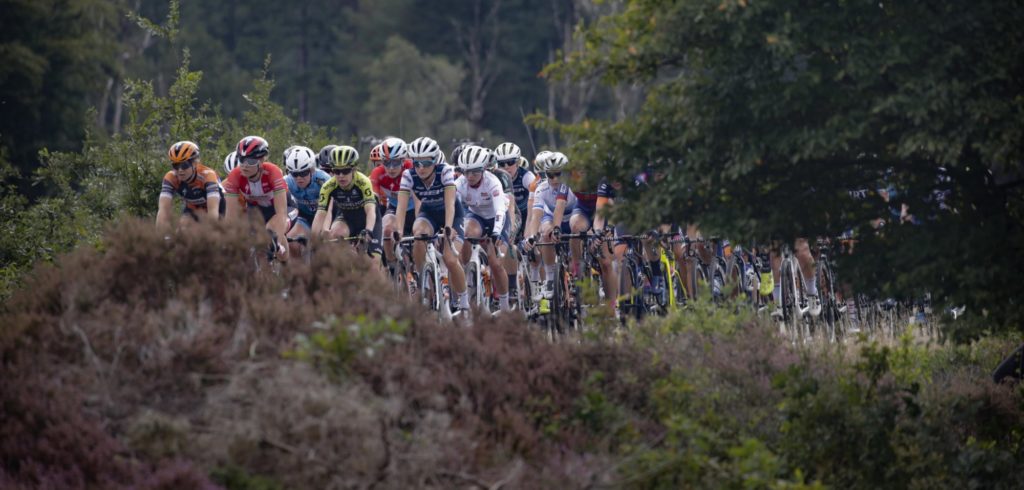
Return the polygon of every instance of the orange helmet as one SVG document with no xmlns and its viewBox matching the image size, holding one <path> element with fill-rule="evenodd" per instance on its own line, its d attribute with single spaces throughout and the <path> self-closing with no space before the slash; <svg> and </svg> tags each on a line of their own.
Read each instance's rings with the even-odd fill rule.
<svg viewBox="0 0 1024 490">
<path fill-rule="evenodd" d="M 382 149 L 383 144 L 378 144 L 372 148 L 369 154 L 369 158 L 370 162 L 375 163 L 379 163 L 383 160 L 383 156 Z"/>
<path fill-rule="evenodd" d="M 179 141 L 171 146 L 168 152 L 168 156 L 172 164 L 173 163 L 182 163 L 199 157 L 200 151 L 198 146 L 194 143 L 190 141 Z"/>
</svg>

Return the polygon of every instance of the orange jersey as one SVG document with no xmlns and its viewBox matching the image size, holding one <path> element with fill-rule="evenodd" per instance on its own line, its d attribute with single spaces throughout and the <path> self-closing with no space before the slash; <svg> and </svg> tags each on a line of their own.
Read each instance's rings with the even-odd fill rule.
<svg viewBox="0 0 1024 490">
<path fill-rule="evenodd" d="M 192 179 L 188 181 L 181 181 L 174 170 L 169 171 L 163 176 L 161 196 L 171 198 L 176 194 L 182 197 L 188 209 L 197 210 L 205 210 L 207 206 L 207 198 L 220 195 L 219 179 L 215 171 L 208 167 L 198 163 L 194 165 L 195 173 Z"/>
</svg>

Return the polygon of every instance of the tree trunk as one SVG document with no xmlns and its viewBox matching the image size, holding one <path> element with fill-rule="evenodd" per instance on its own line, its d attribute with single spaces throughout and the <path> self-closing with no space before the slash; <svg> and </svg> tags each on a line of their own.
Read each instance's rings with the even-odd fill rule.
<svg viewBox="0 0 1024 490">
<path fill-rule="evenodd" d="M 118 80 L 115 87 L 114 108 L 114 113 L 111 125 L 112 134 L 119 134 L 121 129 L 121 124 L 123 109 L 123 100 L 124 84 L 122 81 Z"/>
</svg>

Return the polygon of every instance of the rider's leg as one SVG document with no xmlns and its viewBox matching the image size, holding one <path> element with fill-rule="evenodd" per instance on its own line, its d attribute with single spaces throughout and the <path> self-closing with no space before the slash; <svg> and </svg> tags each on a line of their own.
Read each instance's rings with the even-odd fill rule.
<svg viewBox="0 0 1024 490">
<path fill-rule="evenodd" d="M 332 222 L 329 232 L 330 237 L 333 239 L 342 239 L 350 236 L 350 230 L 348 224 L 344 220 L 341 214 Z"/>
<path fill-rule="evenodd" d="M 541 254 L 544 266 L 544 274 L 545 282 L 553 282 L 555 278 L 555 270 L 554 266 L 555 258 L 555 252 L 554 247 L 546 246 L 541 248 Z M 540 239 L 540 243 L 551 243 L 553 240 L 552 232 L 554 228 L 554 224 L 550 219 L 541 223 L 539 231 Z"/>
<path fill-rule="evenodd" d="M 483 231 L 480 222 L 472 216 L 467 215 L 464 221 L 465 236 L 471 238 L 478 238 L 482 237 Z M 472 248 L 468 241 L 464 241 L 462 245 L 460 253 L 460 257 L 463 265 L 467 264 L 470 258 Z"/>
<path fill-rule="evenodd" d="M 803 278 L 803 282 L 805 290 L 809 296 L 817 296 L 818 294 L 814 260 L 809 247 L 807 238 L 797 238 L 794 244 L 794 253 L 799 263 Z"/>
<path fill-rule="evenodd" d="M 571 233 L 576 234 L 587 232 L 591 226 L 591 221 L 585 213 L 577 210 L 570 216 L 569 225 Z M 583 240 L 579 239 L 574 239 L 570 241 L 570 247 L 573 263 L 573 271 L 579 276 L 579 264 L 582 257 L 582 252 Z"/>
<path fill-rule="evenodd" d="M 391 238 L 394 232 L 398 230 L 396 226 L 397 221 L 395 214 L 388 213 L 383 216 L 382 221 L 383 237 Z M 384 249 L 385 258 L 389 264 L 394 262 L 396 258 L 394 252 L 395 244 L 389 241 L 385 243 L 391 243 L 391 246 L 385 246 Z"/>
<path fill-rule="evenodd" d="M 425 218 L 417 218 L 413 225 L 413 235 L 418 236 L 422 235 L 433 236 L 435 232 L 431 222 Z M 413 245 L 413 258 L 416 270 L 421 270 L 425 262 L 426 250 L 426 244 L 422 241 L 415 241 Z"/>
<path fill-rule="evenodd" d="M 488 257 L 492 280 L 494 281 L 495 289 L 498 295 L 501 310 L 509 310 L 509 278 L 498 254 L 499 249 L 503 253 L 507 255 L 507 245 L 504 241 L 500 240 L 496 243 L 490 243 L 487 247 Z"/>
<path fill-rule="evenodd" d="M 288 238 L 293 238 L 304 237 L 309 238 L 311 229 L 310 224 L 311 223 L 301 216 L 297 218 L 294 226 L 289 231 L 287 235 Z M 302 253 L 303 249 L 302 245 L 296 242 L 290 242 L 289 245 L 290 252 L 292 257 L 300 257 Z"/>
</svg>

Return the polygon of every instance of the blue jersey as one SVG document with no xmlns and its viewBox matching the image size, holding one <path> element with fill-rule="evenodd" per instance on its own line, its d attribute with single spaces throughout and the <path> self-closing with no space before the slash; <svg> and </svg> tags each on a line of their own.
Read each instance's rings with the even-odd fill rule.
<svg viewBox="0 0 1024 490">
<path fill-rule="evenodd" d="M 289 174 L 285 179 L 288 187 L 289 193 L 296 201 L 300 216 L 306 218 L 311 222 L 317 211 L 321 187 L 332 177 L 323 170 L 317 169 L 313 175 L 308 186 L 304 188 L 300 188 L 294 178 Z"/>
<path fill-rule="evenodd" d="M 446 164 L 435 165 L 434 176 L 430 185 L 425 184 L 419 177 L 414 169 L 408 169 L 404 171 L 401 179 L 400 192 L 409 192 L 419 200 L 421 212 L 444 210 L 444 193 L 447 188 L 456 186 L 453 167 Z"/>
</svg>

